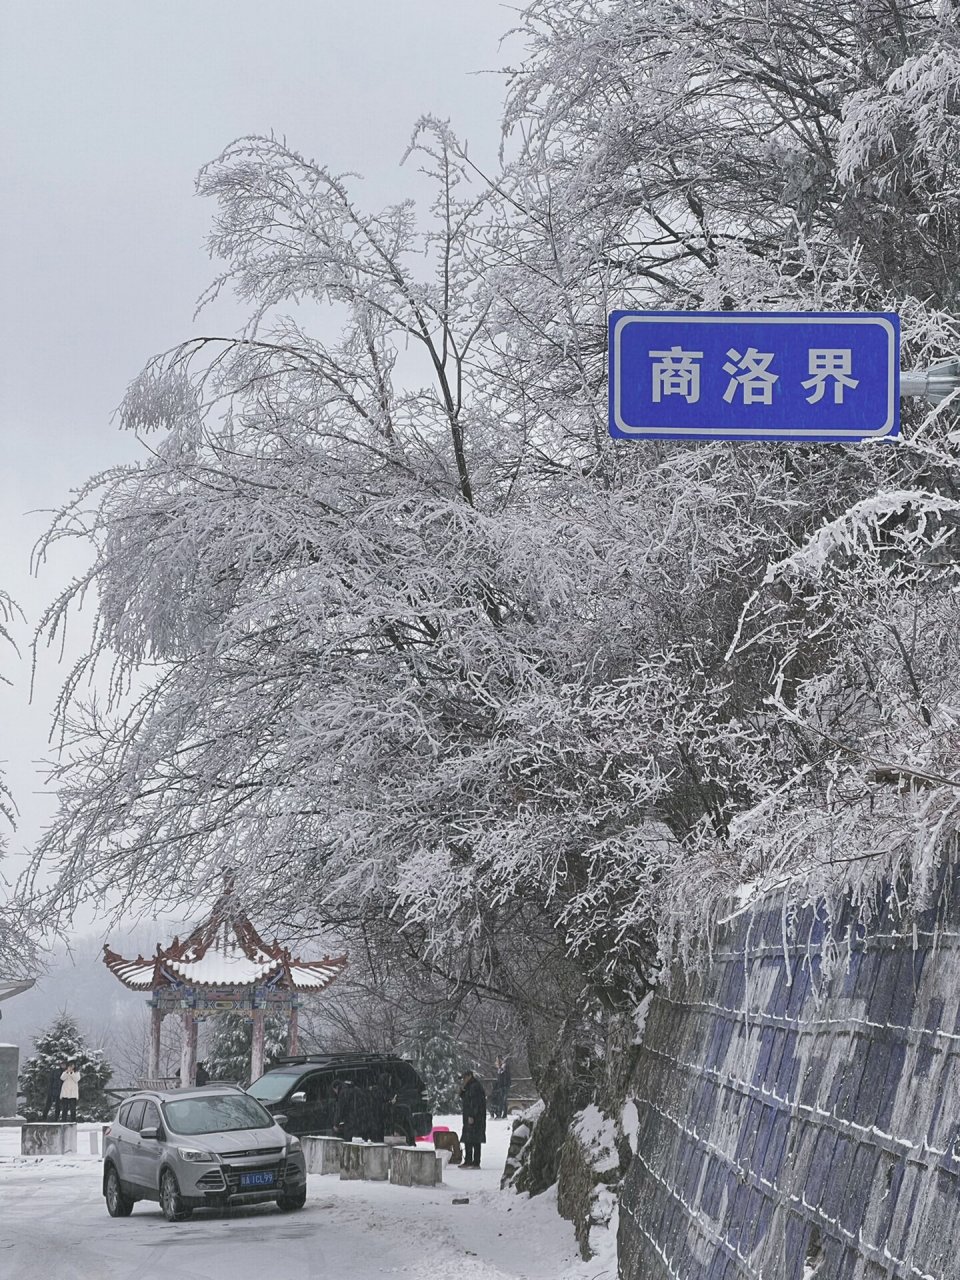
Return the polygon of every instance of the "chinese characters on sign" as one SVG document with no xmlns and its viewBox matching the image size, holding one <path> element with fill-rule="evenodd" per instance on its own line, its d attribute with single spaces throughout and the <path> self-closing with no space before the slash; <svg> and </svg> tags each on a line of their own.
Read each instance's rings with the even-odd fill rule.
<svg viewBox="0 0 960 1280">
<path fill-rule="evenodd" d="M 652 400 L 658 404 L 666 395 L 682 395 L 688 403 L 696 403 L 700 396 L 700 362 L 703 358 L 703 351 L 685 351 L 678 345 L 667 351 L 649 351 L 652 362 Z M 770 370 L 775 353 L 762 353 L 750 346 L 743 355 L 732 348 L 726 352 L 728 359 L 721 368 L 731 377 L 722 399 L 729 403 L 736 397 L 739 387 L 742 391 L 744 403 L 772 404 L 772 388 L 780 376 Z M 833 378 L 833 403 L 842 404 L 844 387 L 857 388 L 859 380 L 851 377 L 852 351 L 848 349 L 812 349 L 808 352 L 810 377 L 801 384 L 804 388 L 813 388 L 813 394 L 806 397 L 809 403 L 817 403 L 824 394 L 828 379 Z"/>
<path fill-rule="evenodd" d="M 851 378 L 852 366 L 852 352 L 848 349 L 826 349 L 809 351 L 809 366 L 810 378 L 801 383 L 804 388 L 813 388 L 813 394 L 807 397 L 809 404 L 817 403 L 825 393 L 828 379 L 833 377 L 833 400 L 835 404 L 842 404 L 844 387 L 854 389 L 859 385 L 859 379 Z"/>
<path fill-rule="evenodd" d="M 676 313 L 619 312 L 610 318 L 610 431 L 615 437 L 629 437 L 853 441 L 896 435 L 899 428 L 899 324 L 896 315 L 845 313 L 808 314 Z"/>
<path fill-rule="evenodd" d="M 683 396 L 689 403 L 697 403 L 700 395 L 700 369 L 699 362 L 703 357 L 703 351 L 684 352 L 678 345 L 667 351 L 653 351 L 649 354 L 654 358 L 652 395 L 654 402 L 660 402 L 663 397 L 674 394 Z"/>
</svg>

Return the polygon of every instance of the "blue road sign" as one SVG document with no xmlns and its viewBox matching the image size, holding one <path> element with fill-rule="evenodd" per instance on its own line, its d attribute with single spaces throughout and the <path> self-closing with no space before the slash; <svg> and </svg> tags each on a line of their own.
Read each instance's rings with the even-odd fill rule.
<svg viewBox="0 0 960 1280">
<path fill-rule="evenodd" d="M 609 317 L 609 430 L 615 438 L 632 438 L 847 442 L 895 436 L 899 433 L 899 316 L 885 313 L 618 312 Z"/>
</svg>

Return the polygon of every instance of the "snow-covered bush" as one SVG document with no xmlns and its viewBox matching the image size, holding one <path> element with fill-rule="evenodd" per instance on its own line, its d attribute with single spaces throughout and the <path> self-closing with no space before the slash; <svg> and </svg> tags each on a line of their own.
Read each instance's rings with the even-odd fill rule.
<svg viewBox="0 0 960 1280">
<path fill-rule="evenodd" d="M 102 1050 L 89 1048 L 75 1021 L 66 1014 L 60 1014 L 48 1027 L 34 1038 L 35 1053 L 26 1059 L 21 1068 L 19 1090 L 25 1097 L 22 1114 L 29 1120 L 43 1119 L 52 1074 L 57 1077 L 56 1096 L 59 1097 L 59 1076 L 69 1062 L 73 1062 L 80 1076 L 77 1121 L 95 1121 L 111 1119 L 117 1103 L 104 1092 L 114 1073 Z"/>
</svg>

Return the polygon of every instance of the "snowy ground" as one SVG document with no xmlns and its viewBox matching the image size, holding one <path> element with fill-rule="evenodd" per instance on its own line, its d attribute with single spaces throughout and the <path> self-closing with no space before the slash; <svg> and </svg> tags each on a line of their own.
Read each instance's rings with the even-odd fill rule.
<svg viewBox="0 0 960 1280">
<path fill-rule="evenodd" d="M 498 1190 L 509 1138 L 509 1121 L 489 1121 L 481 1171 L 446 1169 L 444 1186 L 430 1190 L 394 1187 L 383 1183 L 341 1182 L 336 1177 L 310 1175 L 307 1205 L 300 1213 L 282 1214 L 272 1205 L 254 1206 L 221 1216 L 204 1210 L 185 1223 L 167 1224 L 154 1203 L 140 1202 L 129 1219 L 110 1219 L 102 1200 L 100 1158 L 89 1154 L 89 1126 L 79 1126 L 77 1156 L 30 1158 L 19 1157 L 19 1129 L 0 1129 L 0 1276 L 8 1280 L 271 1280 L 277 1275 L 299 1280 L 371 1280 L 389 1275 L 414 1280 L 613 1280 L 616 1268 L 610 1256 L 582 1263 L 570 1224 L 558 1216 L 552 1192 L 533 1199 Z M 453 1204 L 454 1197 L 469 1196 L 469 1204 Z"/>
</svg>

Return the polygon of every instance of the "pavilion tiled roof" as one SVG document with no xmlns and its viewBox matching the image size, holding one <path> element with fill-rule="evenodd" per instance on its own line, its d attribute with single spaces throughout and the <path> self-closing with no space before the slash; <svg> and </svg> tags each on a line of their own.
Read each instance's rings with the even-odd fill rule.
<svg viewBox="0 0 960 1280">
<path fill-rule="evenodd" d="M 105 945 L 103 961 L 124 985 L 133 990 L 148 991 L 181 984 L 188 987 L 246 988 L 276 981 L 278 985 L 305 992 L 319 992 L 335 980 L 347 964 L 346 955 L 309 961 L 291 957 L 290 952 L 277 942 L 266 943 L 243 912 L 237 906 L 229 884 L 214 906 L 209 916 L 182 941 L 175 937 L 166 949 L 158 944 L 156 954 L 148 959 L 139 954 L 135 960 L 127 960 Z"/>
</svg>

